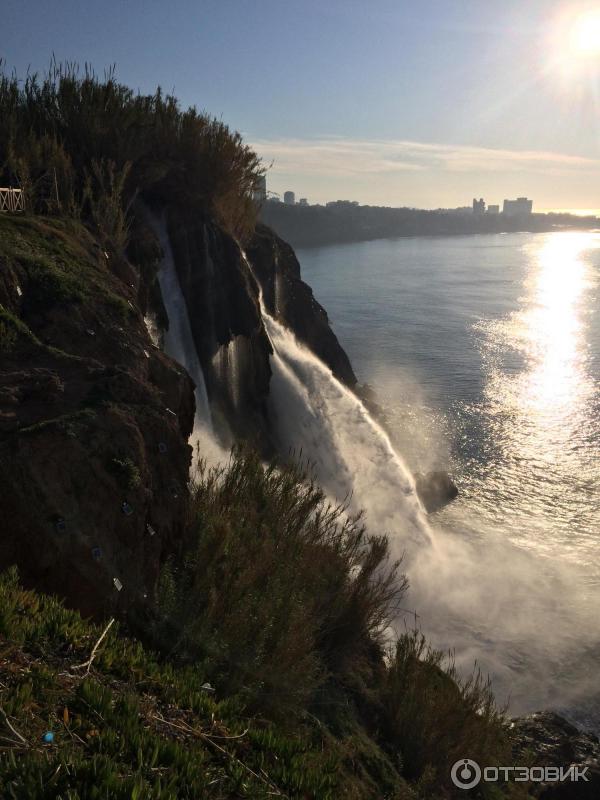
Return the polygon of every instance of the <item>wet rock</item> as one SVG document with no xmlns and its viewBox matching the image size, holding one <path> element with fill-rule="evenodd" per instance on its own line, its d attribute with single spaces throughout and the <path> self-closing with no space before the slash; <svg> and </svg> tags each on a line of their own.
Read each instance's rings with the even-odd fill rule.
<svg viewBox="0 0 600 800">
<path fill-rule="evenodd" d="M 337 378 L 351 388 L 356 386 L 357 380 L 348 357 L 330 326 L 326 311 L 315 299 L 311 288 L 301 278 L 300 265 L 292 247 L 265 225 L 259 224 L 253 237 L 246 249 L 246 254 L 261 285 L 265 304 L 269 312 L 292 330 L 298 339 L 309 347 L 332 371 Z"/>
<path fill-rule="evenodd" d="M 522 757 L 534 766 L 568 768 L 572 766 L 587 770 L 585 775 L 589 780 L 551 782 L 539 784 L 534 791 L 534 796 L 546 800 L 597 800 L 600 796 L 600 742 L 594 734 L 581 731 L 554 712 L 538 712 L 512 721 L 511 728 L 514 739 L 514 752 L 517 757 Z"/>
<path fill-rule="evenodd" d="M 431 513 L 440 509 L 449 503 L 457 497 L 459 493 L 457 486 L 447 472 L 443 471 L 431 471 L 423 475 L 419 473 L 415 475 L 416 490 L 420 500 L 427 512 Z"/>
<path fill-rule="evenodd" d="M 271 347 L 262 322 L 258 298 L 258 288 L 237 242 L 212 220 L 184 210 L 173 210 L 167 215 L 170 241 L 181 288 L 188 308 L 191 330 L 202 367 L 207 391 L 213 410 L 213 424 L 219 433 L 250 441 L 263 450 L 268 450 L 271 441 L 267 409 L 267 402 L 271 375 L 270 362 Z"/>
</svg>

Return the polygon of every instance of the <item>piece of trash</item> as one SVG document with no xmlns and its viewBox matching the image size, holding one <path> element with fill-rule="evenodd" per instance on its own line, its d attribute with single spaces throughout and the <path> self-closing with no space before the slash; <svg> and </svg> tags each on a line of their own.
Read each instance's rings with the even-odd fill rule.
<svg viewBox="0 0 600 800">
<path fill-rule="evenodd" d="M 122 582 L 117 578 L 115 578 L 117 577 L 113 578 L 113 583 L 117 591 L 119 592 L 122 590 L 123 586 Z"/>
<path fill-rule="evenodd" d="M 66 522 L 64 518 L 60 517 L 58 517 L 55 522 L 55 526 L 56 530 L 60 532 L 64 532 L 66 529 Z"/>
<path fill-rule="evenodd" d="M 125 500 L 122 504 L 121 509 L 124 514 L 128 516 L 133 514 L 133 507 L 126 501 Z"/>
<path fill-rule="evenodd" d="M 127 300 L 127 302 L 130 308 L 134 309 L 134 307 L 131 301 L 129 300 Z"/>
<path fill-rule="evenodd" d="M 169 408 L 165 408 L 165 411 L 173 416 L 177 417 L 177 416 L 176 412 L 175 412 Z"/>
<path fill-rule="evenodd" d="M 68 727 L 70 717 L 68 708 L 64 706 L 63 715 L 63 721 L 66 727 L 67 725 Z"/>
<path fill-rule="evenodd" d="M 155 529 L 148 523 L 146 527 L 147 531 L 151 537 L 155 535 L 156 533 Z"/>
<path fill-rule="evenodd" d="M 20 298 L 22 295 L 22 290 L 20 286 L 18 285 L 17 284 L 16 289 L 17 293 Z"/>
<path fill-rule="evenodd" d="M 211 684 L 207 682 L 201 686 L 200 689 L 209 693 L 213 693 L 215 692 L 215 688 L 211 686 Z"/>
<path fill-rule="evenodd" d="M 102 551 L 100 547 L 94 547 L 91 552 L 92 556 L 95 561 L 99 561 L 101 559 L 102 555 Z"/>
<path fill-rule="evenodd" d="M 145 348 L 143 351 L 144 356 L 148 359 L 150 358 L 150 354 L 149 353 Z"/>
<path fill-rule="evenodd" d="M 45 743 L 52 743 L 54 740 L 54 736 L 53 732 L 49 731 L 43 734 L 42 738 Z"/>
<path fill-rule="evenodd" d="M 159 442 L 158 447 L 158 449 L 161 454 L 165 454 L 167 451 L 167 445 L 163 442 Z"/>
<path fill-rule="evenodd" d="M 94 329 L 88 328 L 87 330 L 86 328 L 86 333 L 91 337 L 95 337 L 96 333 Z"/>
<path fill-rule="evenodd" d="M 109 258 L 109 255 L 107 251 L 104 251 L 104 255 L 106 260 L 110 259 Z"/>
</svg>

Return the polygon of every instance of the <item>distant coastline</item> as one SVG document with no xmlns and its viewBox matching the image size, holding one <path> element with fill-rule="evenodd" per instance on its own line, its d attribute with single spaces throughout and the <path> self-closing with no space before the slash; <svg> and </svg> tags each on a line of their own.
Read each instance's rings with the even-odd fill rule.
<svg viewBox="0 0 600 800">
<path fill-rule="evenodd" d="M 549 232 L 557 230 L 587 230 L 600 229 L 600 217 L 591 215 L 585 216 L 578 213 L 551 212 L 512 217 L 502 214 L 474 214 L 468 209 L 448 209 L 430 210 L 369 206 L 343 202 L 326 206 L 318 205 L 293 205 L 267 200 L 262 206 L 260 214 L 262 220 L 293 246 L 299 248 L 391 238 L 418 236 L 441 236 L 520 232 Z"/>
</svg>

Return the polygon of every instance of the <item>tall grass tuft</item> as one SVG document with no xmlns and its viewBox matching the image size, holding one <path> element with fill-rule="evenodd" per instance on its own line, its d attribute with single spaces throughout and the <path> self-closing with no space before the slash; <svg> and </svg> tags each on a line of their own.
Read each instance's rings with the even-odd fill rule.
<svg viewBox="0 0 600 800">
<path fill-rule="evenodd" d="M 415 630 L 401 636 L 390 654 L 381 690 L 383 714 L 382 735 L 388 747 L 395 750 L 403 765 L 403 775 L 418 785 L 426 797 L 453 790 L 450 776 L 452 765 L 459 759 L 470 758 L 482 766 L 512 764 L 509 735 L 504 710 L 496 705 L 490 683 L 476 668 L 469 678 L 463 680 L 459 677 L 452 658 L 430 647 L 421 633 Z"/>
<path fill-rule="evenodd" d="M 405 581 L 398 573 L 398 564 L 389 564 L 386 538 L 368 536 L 359 517 L 349 516 L 344 506 L 326 504 L 323 492 L 299 466 L 263 466 L 256 454 L 238 452 L 224 469 L 201 469 L 193 489 L 189 517 L 190 545 L 182 558 L 165 566 L 158 597 L 158 615 L 154 628 L 155 644 L 182 660 L 203 663 L 208 675 L 225 691 L 244 693 L 250 706 L 280 716 L 308 707 L 316 692 L 333 677 L 339 682 L 361 670 L 381 643 L 385 627 L 405 589 Z"/>
</svg>

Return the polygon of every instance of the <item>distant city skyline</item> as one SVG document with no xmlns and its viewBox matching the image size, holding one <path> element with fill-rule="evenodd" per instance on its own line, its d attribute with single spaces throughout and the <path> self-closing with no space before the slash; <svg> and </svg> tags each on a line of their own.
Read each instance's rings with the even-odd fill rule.
<svg viewBox="0 0 600 800">
<path fill-rule="evenodd" d="M 536 198 L 536 209 L 600 209 L 600 45 L 593 26 L 585 27 L 585 14 L 600 10 L 600 0 L 507 0 L 500 3 L 478 3 L 461 0 L 379 0 L 375 5 L 353 0 L 306 0 L 293 5 L 274 0 L 186 0 L 83 3 L 67 0 L 53 5 L 36 0 L 8 0 L 3 6 L 3 38 L 0 57 L 21 76 L 46 69 L 54 52 L 56 59 L 91 63 L 98 73 L 115 63 L 119 80 L 145 93 L 159 85 L 177 95 L 183 104 L 205 109 L 239 131 L 269 165 L 269 186 L 281 194 L 293 184 L 297 195 L 318 203 L 342 197 L 370 204 L 430 208 L 459 206 L 473 196 L 501 199 L 525 195 Z"/>
</svg>

